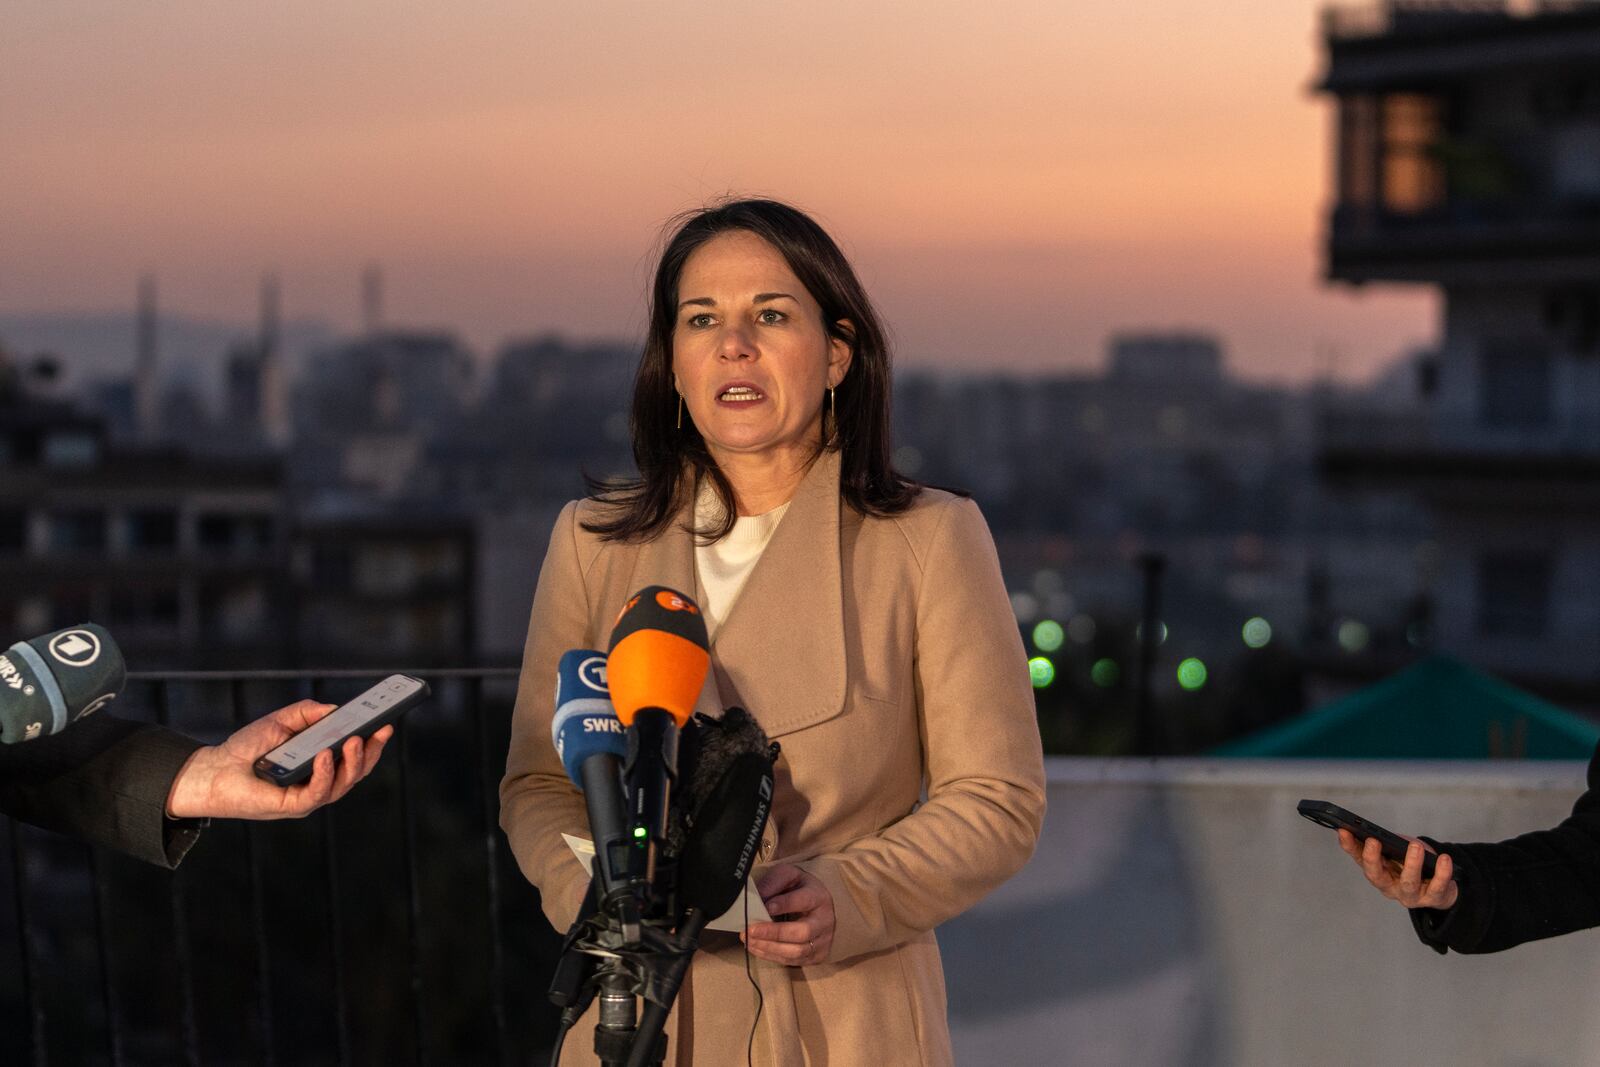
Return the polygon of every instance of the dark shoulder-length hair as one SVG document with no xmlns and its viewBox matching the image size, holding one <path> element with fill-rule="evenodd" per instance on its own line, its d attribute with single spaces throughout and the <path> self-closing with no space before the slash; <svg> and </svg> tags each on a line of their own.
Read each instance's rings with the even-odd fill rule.
<svg viewBox="0 0 1600 1067">
<path fill-rule="evenodd" d="M 637 479 L 588 482 L 591 497 L 611 505 L 583 525 L 606 540 L 647 540 L 661 534 L 693 492 L 697 475 L 710 481 L 723 504 L 723 520 L 716 528 L 695 531 L 705 541 L 714 541 L 731 531 L 736 514 L 732 488 L 690 419 L 678 428 L 678 402 L 672 370 L 672 342 L 677 314 L 680 276 L 691 254 L 714 237 L 734 230 L 752 233 L 776 248 L 819 306 L 827 335 L 850 344 L 853 356 L 847 375 L 835 390 L 832 417 L 825 417 L 822 447 L 841 454 L 841 496 L 858 513 L 881 516 L 905 511 L 920 491 L 921 485 L 895 471 L 891 461 L 891 368 L 887 338 L 875 310 L 845 256 L 821 226 L 795 207 L 767 199 L 736 199 L 681 215 L 667 224 L 672 231 L 660 257 L 650 295 L 648 331 L 635 380 L 630 421 Z"/>
</svg>

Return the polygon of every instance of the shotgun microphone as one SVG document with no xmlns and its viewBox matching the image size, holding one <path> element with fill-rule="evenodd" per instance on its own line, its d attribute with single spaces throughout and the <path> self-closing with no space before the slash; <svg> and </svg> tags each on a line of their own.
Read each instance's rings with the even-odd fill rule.
<svg viewBox="0 0 1600 1067">
<path fill-rule="evenodd" d="M 675 821 L 669 840 L 677 846 L 678 898 L 682 913 L 674 935 L 674 952 L 645 983 L 645 999 L 628 1067 L 644 1067 L 680 988 L 705 925 L 732 907 L 744 888 L 770 813 L 774 789 L 774 764 L 780 749 L 743 708 L 731 707 L 717 720 L 697 715 L 692 731 L 692 762 L 686 758 L 687 778 L 681 797 L 682 818 Z"/>
</svg>

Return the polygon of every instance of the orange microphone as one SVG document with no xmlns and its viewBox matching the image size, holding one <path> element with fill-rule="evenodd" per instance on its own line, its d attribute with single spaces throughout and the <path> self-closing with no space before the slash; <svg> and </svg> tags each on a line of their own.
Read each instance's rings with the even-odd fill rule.
<svg viewBox="0 0 1600 1067">
<path fill-rule="evenodd" d="M 622 609 L 612 631 L 607 662 L 608 682 L 617 715 L 625 726 L 632 726 L 640 710 L 653 707 L 667 712 L 678 726 L 684 726 L 692 715 L 709 668 L 708 638 L 703 616 L 692 598 L 664 586 L 650 586 L 634 595 Z"/>
<path fill-rule="evenodd" d="M 678 731 L 691 718 L 709 669 L 708 639 L 703 614 L 690 597 L 664 586 L 649 586 L 632 596 L 621 610 L 612 632 L 607 660 L 607 679 L 614 708 L 627 733 L 627 753 L 622 771 L 632 856 L 630 866 L 646 887 L 645 915 L 663 916 L 671 888 L 658 884 L 657 867 L 660 845 L 665 839 L 673 785 L 677 776 Z"/>
</svg>

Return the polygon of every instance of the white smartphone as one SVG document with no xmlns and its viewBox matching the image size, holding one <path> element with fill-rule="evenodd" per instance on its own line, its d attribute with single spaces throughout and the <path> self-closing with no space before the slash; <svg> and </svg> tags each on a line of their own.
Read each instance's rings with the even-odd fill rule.
<svg viewBox="0 0 1600 1067">
<path fill-rule="evenodd" d="M 315 755 L 331 747 L 337 762 L 344 741 L 352 736 L 368 737 L 429 695 L 429 686 L 423 680 L 400 674 L 393 674 L 258 759 L 254 765 L 255 775 L 280 786 L 295 785 L 311 776 Z"/>
</svg>

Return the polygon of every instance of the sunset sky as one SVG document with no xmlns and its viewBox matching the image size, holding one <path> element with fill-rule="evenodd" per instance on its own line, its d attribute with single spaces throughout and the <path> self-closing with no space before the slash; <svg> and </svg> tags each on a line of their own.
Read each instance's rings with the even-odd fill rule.
<svg viewBox="0 0 1600 1067">
<path fill-rule="evenodd" d="M 842 241 L 889 321 L 905 364 L 1024 371 L 1094 367 L 1111 332 L 1148 327 L 1207 328 L 1224 338 L 1234 367 L 1252 376 L 1302 380 L 1328 370 L 1353 379 L 1434 332 L 1435 299 L 1423 288 L 1333 289 L 1319 281 L 1318 239 L 1327 196 L 1329 105 L 1309 91 L 1319 69 L 1315 5 L 1304 0 L 1126 0 L 1113 4 L 816 1 L 788 6 L 701 2 L 463 3 L 336 0 L 107 2 L 18 0 L 0 19 L 0 313 L 127 308 L 140 271 L 157 273 L 165 311 L 250 322 L 262 272 L 281 276 L 286 316 L 356 326 L 362 265 L 382 264 L 391 323 L 454 327 L 485 352 L 507 335 L 556 329 L 578 337 L 635 335 L 652 247 L 665 217 L 725 192 L 777 195 L 813 212 Z"/>
</svg>

